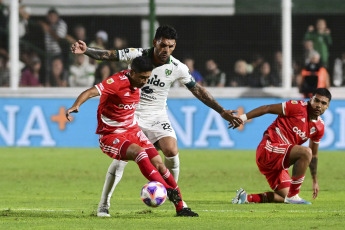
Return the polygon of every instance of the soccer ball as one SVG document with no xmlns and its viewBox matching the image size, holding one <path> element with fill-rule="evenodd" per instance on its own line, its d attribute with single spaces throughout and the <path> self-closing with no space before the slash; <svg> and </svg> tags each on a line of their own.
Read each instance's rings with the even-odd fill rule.
<svg viewBox="0 0 345 230">
<path fill-rule="evenodd" d="M 167 192 L 166 188 L 159 182 L 153 181 L 144 185 L 144 186 L 141 191 L 141 198 L 144 203 L 148 206 L 153 207 L 157 207 L 163 204 L 165 201 L 167 197 Z"/>
</svg>

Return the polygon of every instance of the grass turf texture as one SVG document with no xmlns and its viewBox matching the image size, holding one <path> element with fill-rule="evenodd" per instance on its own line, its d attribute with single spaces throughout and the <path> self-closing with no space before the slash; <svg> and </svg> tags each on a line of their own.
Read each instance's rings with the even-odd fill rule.
<svg viewBox="0 0 345 230">
<path fill-rule="evenodd" d="M 300 193 L 301 197 L 313 203 L 312 205 L 260 204 L 235 205 L 230 203 L 232 198 L 239 187 L 243 187 L 250 193 L 256 193 L 270 190 L 269 186 L 256 167 L 254 151 L 243 151 L 227 150 L 223 151 L 207 150 L 180 150 L 181 168 L 179 185 L 184 199 L 192 209 L 199 213 L 200 218 L 185 218 L 175 217 L 175 210 L 169 202 L 158 208 L 150 208 L 145 206 L 140 199 L 140 190 L 147 181 L 141 174 L 136 164 L 132 161 L 127 165 L 124 175 L 114 194 L 110 211 L 112 218 L 99 218 L 95 216 L 106 172 L 111 160 L 98 149 L 30 148 L 0 148 L 0 229 L 163 229 L 324 229 L 344 229 L 345 221 L 345 189 L 343 165 L 345 161 L 345 152 L 332 152 L 320 151 L 318 172 L 320 189 L 319 197 L 312 201 L 312 184 L 309 169 Z"/>
</svg>

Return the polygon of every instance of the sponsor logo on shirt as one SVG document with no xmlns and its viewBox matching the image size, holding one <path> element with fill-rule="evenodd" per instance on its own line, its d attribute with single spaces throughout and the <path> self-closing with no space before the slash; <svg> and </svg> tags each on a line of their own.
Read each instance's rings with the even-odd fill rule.
<svg viewBox="0 0 345 230">
<path fill-rule="evenodd" d="M 134 102 L 131 104 L 120 104 L 117 106 L 121 109 L 127 110 L 131 110 L 136 108 L 137 104 L 134 103 Z"/>
<path fill-rule="evenodd" d="M 142 91 L 145 93 L 149 94 L 153 93 L 154 90 L 149 87 L 150 86 L 146 86 L 142 88 Z"/>
<path fill-rule="evenodd" d="M 129 93 L 130 92 L 128 92 L 123 95 L 125 96 L 130 96 Z"/>
<path fill-rule="evenodd" d="M 297 128 L 299 127 L 293 127 L 293 131 L 299 136 L 303 139 L 301 140 L 305 140 L 309 138 L 308 137 L 307 138 L 305 132 L 303 132 L 299 129 Z"/>
<path fill-rule="evenodd" d="M 162 80 L 161 79 L 157 79 L 158 77 L 158 75 L 154 75 L 154 77 L 149 79 L 147 83 L 148 84 L 154 85 L 155 86 L 164 87 L 165 85 L 165 83 L 160 81 Z"/>
<path fill-rule="evenodd" d="M 301 120 L 304 124 L 305 122 L 305 118 L 302 118 Z"/>
</svg>

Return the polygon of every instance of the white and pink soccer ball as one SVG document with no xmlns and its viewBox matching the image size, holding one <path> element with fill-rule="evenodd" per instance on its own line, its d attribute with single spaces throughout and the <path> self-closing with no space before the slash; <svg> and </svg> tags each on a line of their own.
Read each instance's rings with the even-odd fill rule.
<svg viewBox="0 0 345 230">
<path fill-rule="evenodd" d="M 153 181 L 146 184 L 145 184 L 141 191 L 141 198 L 144 203 L 148 206 L 153 207 L 157 207 L 163 204 L 165 201 L 167 197 L 167 191 L 165 187 L 160 183 L 155 181 Z"/>
</svg>

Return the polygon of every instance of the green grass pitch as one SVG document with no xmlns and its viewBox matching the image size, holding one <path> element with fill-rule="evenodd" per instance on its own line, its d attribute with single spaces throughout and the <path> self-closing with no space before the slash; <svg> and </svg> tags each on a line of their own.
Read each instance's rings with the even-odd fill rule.
<svg viewBox="0 0 345 230">
<path fill-rule="evenodd" d="M 319 197 L 312 201 L 312 185 L 309 169 L 300 193 L 301 197 L 312 202 L 312 205 L 262 204 L 232 205 L 231 200 L 238 188 L 243 187 L 250 193 L 268 191 L 269 187 L 264 177 L 259 172 L 255 163 L 255 151 L 223 150 L 180 150 L 181 168 L 179 184 L 184 199 L 191 208 L 199 213 L 200 218 L 184 218 L 176 217 L 173 205 L 168 202 L 157 208 L 146 207 L 140 199 L 140 190 L 147 181 L 141 174 L 136 164 L 132 161 L 127 165 L 123 178 L 113 196 L 110 212 L 112 218 L 97 218 L 96 213 L 106 171 L 112 160 L 98 149 L 42 148 L 0 148 L 0 229 L 257 229 L 345 229 L 345 191 L 344 172 L 345 152 L 335 151 L 320 151 L 318 171 L 320 190 Z"/>
</svg>

